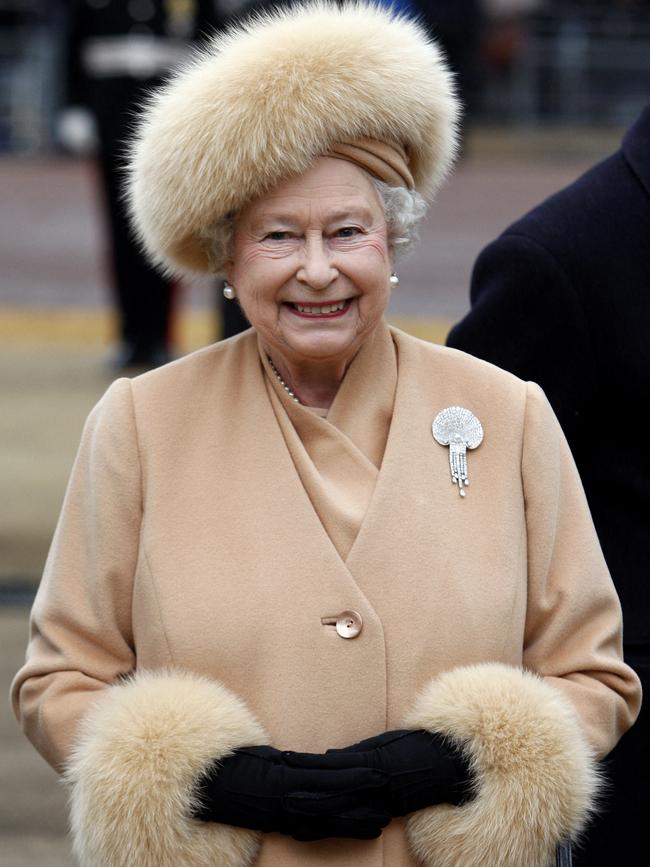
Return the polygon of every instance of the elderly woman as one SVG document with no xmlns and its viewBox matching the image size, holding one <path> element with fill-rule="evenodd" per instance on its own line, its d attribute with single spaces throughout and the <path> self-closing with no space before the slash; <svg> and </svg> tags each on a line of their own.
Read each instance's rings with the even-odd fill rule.
<svg viewBox="0 0 650 867">
<path fill-rule="evenodd" d="M 13 683 L 14 706 L 29 738 L 70 783 L 75 847 L 82 864 L 139 867 L 337 864 L 546 867 L 560 841 L 577 835 L 594 802 L 595 760 L 607 753 L 638 713 L 638 681 L 622 660 L 620 612 L 569 451 L 541 389 L 462 353 L 424 343 L 387 326 L 383 318 L 398 254 L 453 157 L 457 105 L 445 63 L 417 25 L 373 7 L 318 5 L 256 19 L 215 41 L 147 105 L 132 151 L 130 197 L 137 229 L 152 257 L 172 271 L 223 271 L 253 329 L 144 376 L 113 383 L 88 420 L 33 615 L 28 659 Z"/>
</svg>

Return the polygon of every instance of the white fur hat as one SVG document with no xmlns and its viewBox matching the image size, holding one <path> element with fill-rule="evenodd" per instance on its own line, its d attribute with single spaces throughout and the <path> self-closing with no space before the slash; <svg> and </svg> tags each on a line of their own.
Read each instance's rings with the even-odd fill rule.
<svg viewBox="0 0 650 867">
<path fill-rule="evenodd" d="M 130 152 L 128 193 L 131 212 L 139 238 L 152 259 L 172 273 L 211 271 L 206 243 L 216 223 L 289 177 L 302 172 L 337 143 L 365 137 L 404 146 L 416 189 L 429 198 L 435 193 L 454 160 L 459 109 L 452 76 L 439 50 L 418 24 L 379 6 L 358 2 L 338 6 L 329 2 L 315 2 L 260 14 L 216 36 L 148 102 L 139 121 Z"/>
</svg>

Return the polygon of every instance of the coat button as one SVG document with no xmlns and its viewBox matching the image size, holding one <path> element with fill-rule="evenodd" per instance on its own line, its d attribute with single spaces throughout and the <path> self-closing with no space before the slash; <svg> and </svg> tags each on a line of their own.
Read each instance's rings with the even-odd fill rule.
<svg viewBox="0 0 650 867">
<path fill-rule="evenodd" d="M 346 639 L 356 638 L 362 630 L 363 622 L 361 614 L 352 610 L 344 612 L 338 616 L 336 623 L 336 630 L 339 636 Z"/>
<path fill-rule="evenodd" d="M 323 625 L 334 625 L 339 636 L 345 639 L 349 639 L 356 638 L 362 630 L 363 622 L 361 614 L 353 610 L 347 610 L 333 617 L 322 617 L 321 621 Z"/>
</svg>

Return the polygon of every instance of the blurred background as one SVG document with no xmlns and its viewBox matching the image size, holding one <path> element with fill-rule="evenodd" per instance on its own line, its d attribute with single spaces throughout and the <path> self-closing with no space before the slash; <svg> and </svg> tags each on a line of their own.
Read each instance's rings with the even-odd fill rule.
<svg viewBox="0 0 650 867">
<path fill-rule="evenodd" d="M 218 339 L 224 331 L 218 279 L 168 286 L 160 340 L 145 353 L 132 353 L 125 303 L 116 284 L 111 217 L 103 179 L 104 107 L 113 101 L 101 87 L 113 76 L 128 80 L 135 91 L 164 78 L 162 57 L 171 66 L 182 50 L 248 7 L 237 0 L 81 0 L 0 0 L 0 594 L 1 682 L 4 695 L 25 651 L 28 608 L 41 572 L 85 416 L 115 376 L 130 374 Z M 650 98 L 650 0 L 467 0 L 399 2 L 392 4 L 420 17 L 444 45 L 457 74 L 466 109 L 462 153 L 457 170 L 430 211 L 418 249 L 398 267 L 401 284 L 391 300 L 390 321 L 420 336 L 443 343 L 449 327 L 467 312 L 470 270 L 479 251 L 517 217 L 616 148 L 621 136 Z M 73 864 L 65 834 L 65 794 L 56 777 L 22 737 L 5 699 L 0 706 L 0 860 L 5 867 L 40 864 L 56 867 Z M 112 24 L 110 31 L 81 32 L 78 16 Z M 144 299 L 141 280 L 134 278 L 126 296 Z M 155 296 L 143 307 L 154 319 Z"/>
</svg>

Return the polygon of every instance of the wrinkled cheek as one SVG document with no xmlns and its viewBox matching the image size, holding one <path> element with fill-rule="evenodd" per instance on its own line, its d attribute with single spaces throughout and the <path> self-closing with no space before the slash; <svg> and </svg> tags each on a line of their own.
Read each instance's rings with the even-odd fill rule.
<svg viewBox="0 0 650 867">
<path fill-rule="evenodd" d="M 381 258 L 384 262 L 388 263 L 390 259 L 388 244 L 386 236 L 383 238 L 378 238 L 370 240 L 366 249 L 371 253 L 373 253 Z"/>
<path fill-rule="evenodd" d="M 262 331 L 269 326 L 269 316 L 262 299 L 254 292 L 239 292 L 239 301 L 246 317 L 254 328 L 259 331 Z"/>
<path fill-rule="evenodd" d="M 363 330 L 368 327 L 373 326 L 380 320 L 384 313 L 388 303 L 389 295 L 387 291 L 383 294 L 380 290 L 376 290 L 376 294 L 362 296 L 359 302 L 359 330 Z"/>
</svg>

